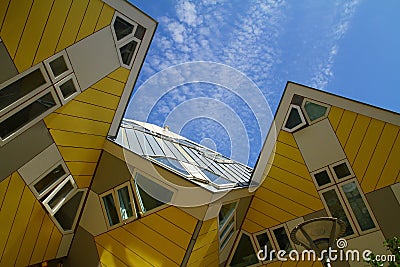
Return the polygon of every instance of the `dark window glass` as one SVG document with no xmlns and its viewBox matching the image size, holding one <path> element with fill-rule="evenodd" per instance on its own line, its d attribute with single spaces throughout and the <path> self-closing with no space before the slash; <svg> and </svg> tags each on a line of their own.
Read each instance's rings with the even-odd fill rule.
<svg viewBox="0 0 400 267">
<path fill-rule="evenodd" d="M 59 87 L 64 98 L 65 99 L 67 98 L 76 92 L 77 92 L 76 87 L 75 89 L 75 84 L 73 82 L 72 78 L 71 78 L 59 86 Z"/>
<path fill-rule="evenodd" d="M 344 163 L 342 163 L 338 165 L 333 167 L 335 173 L 337 177 L 338 178 L 340 179 L 349 176 L 351 174 L 348 168 L 346 163 L 342 162 Z"/>
<path fill-rule="evenodd" d="M 72 227 L 78 212 L 79 205 L 82 199 L 83 193 L 85 192 L 79 191 L 70 199 L 58 210 L 54 216 L 61 226 L 65 231 L 72 230 Z"/>
<path fill-rule="evenodd" d="M 67 174 L 62 166 L 63 165 L 58 165 L 58 166 L 45 176 L 39 181 L 34 185 L 34 187 L 39 194 L 43 193 L 46 190 L 51 186 L 59 179 L 64 175 Z"/>
<path fill-rule="evenodd" d="M 223 231 L 225 231 L 229 230 L 230 231 L 226 234 L 226 238 L 224 239 L 223 240 L 220 245 L 220 249 L 221 247 L 222 249 L 229 240 L 233 234 L 235 230 L 235 228 L 233 227 L 231 228 L 227 227 L 226 230 Z"/>
<path fill-rule="evenodd" d="M 281 227 L 274 230 L 273 231 L 273 232 L 278 243 L 279 247 L 282 250 L 286 250 L 284 251 L 288 252 L 293 249 L 292 248 L 291 244 L 285 229 L 284 227 Z"/>
<path fill-rule="evenodd" d="M 239 242 L 231 261 L 230 266 L 237 267 L 243 267 L 251 265 L 258 263 L 258 259 L 257 258 L 256 253 L 252 244 L 249 236 L 245 234 L 242 234 Z"/>
<path fill-rule="evenodd" d="M 24 108 L 0 123 L 0 138 L 4 139 L 36 118 L 48 110 L 56 105 L 55 101 L 50 92 L 42 97 L 36 100 Z"/>
<path fill-rule="evenodd" d="M 355 182 L 351 182 L 341 186 L 345 195 L 348 200 L 359 225 L 362 231 L 368 230 L 376 227 L 375 226 L 375 225 L 360 193 Z"/>
<path fill-rule="evenodd" d="M 318 186 L 322 186 L 327 184 L 331 182 L 331 180 L 326 170 L 324 170 L 318 173 L 314 174 L 314 176 L 318 185 Z"/>
<path fill-rule="evenodd" d="M 231 214 L 235 211 L 236 205 L 236 203 L 228 203 L 230 204 L 226 204 L 222 205 L 222 206 L 219 213 L 219 227 L 221 228 L 225 223 Z"/>
<path fill-rule="evenodd" d="M 332 189 L 323 193 L 322 194 L 323 197 L 333 217 L 335 217 L 343 221 L 346 225 L 346 231 L 344 236 L 346 236 L 354 234 L 354 232 L 349 221 L 345 212 L 336 193 L 336 191 Z"/>
<path fill-rule="evenodd" d="M 113 27 L 114 27 L 115 33 L 118 41 L 125 37 L 126 36 L 132 33 L 134 26 L 119 17 L 118 16 L 115 20 Z"/>
<path fill-rule="evenodd" d="M 164 203 L 156 199 L 151 196 L 137 184 L 136 184 L 139 195 L 141 201 L 143 212 L 145 212 L 158 207 L 164 204 Z"/>
<path fill-rule="evenodd" d="M 146 30 L 143 26 L 139 25 L 138 25 L 136 30 L 134 36 L 140 40 L 142 40 L 145 34 Z"/>
<path fill-rule="evenodd" d="M 49 63 L 50 66 L 53 73 L 54 77 L 58 77 L 59 76 L 65 72 L 68 71 L 68 68 L 66 64 L 63 56 L 60 56 Z"/>
<path fill-rule="evenodd" d="M 130 197 L 128 187 L 124 187 L 122 188 L 117 190 L 117 193 L 120 206 L 120 212 L 122 220 L 125 220 L 133 216 L 133 212 L 132 201 Z"/>
<path fill-rule="evenodd" d="M 262 250 L 267 253 L 266 257 L 266 261 L 276 258 L 275 252 L 271 253 L 272 249 L 273 251 L 274 249 L 272 246 L 272 245 L 271 241 L 270 241 L 267 233 L 263 233 L 256 236 L 257 241 L 261 249 Z M 265 251 L 265 247 L 267 248 Z M 261 255 L 262 257 L 265 255 Z"/>
<path fill-rule="evenodd" d="M 111 226 L 112 226 L 119 223 L 119 219 L 113 196 L 111 193 L 107 195 L 102 197 L 106 212 L 110 227 Z"/>
<path fill-rule="evenodd" d="M 138 43 L 135 41 L 133 40 L 131 41 L 120 48 L 120 52 L 123 63 L 127 65 L 130 65 L 131 62 L 137 45 Z"/>
<path fill-rule="evenodd" d="M 60 202 L 64 200 L 66 197 L 74 188 L 71 182 L 69 180 L 52 198 L 48 203 L 48 204 L 50 207 L 52 209 L 57 206 Z"/>
<path fill-rule="evenodd" d="M 23 97 L 32 91 L 45 84 L 46 82 L 39 68 L 30 73 L 22 77 L 0 90 L 0 110 L 1 110 Z"/>
<path fill-rule="evenodd" d="M 292 129 L 299 125 L 303 122 L 300 115 L 298 110 L 294 108 L 291 108 L 289 115 L 289 116 L 285 125 L 285 128 L 290 129 Z"/>
<path fill-rule="evenodd" d="M 312 102 L 306 101 L 304 108 L 311 122 L 324 116 L 325 116 L 327 109 L 327 107 L 326 106 L 322 106 Z"/>
</svg>

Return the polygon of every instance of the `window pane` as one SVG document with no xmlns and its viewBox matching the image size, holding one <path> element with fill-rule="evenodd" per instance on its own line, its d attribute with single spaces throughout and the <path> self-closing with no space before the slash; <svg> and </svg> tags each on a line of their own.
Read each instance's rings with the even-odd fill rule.
<svg viewBox="0 0 400 267">
<path fill-rule="evenodd" d="M 186 170 L 180 163 L 180 162 L 174 159 L 162 157 L 155 157 L 153 158 L 160 162 L 180 172 L 185 175 L 188 175 L 189 177 L 189 173 Z"/>
<path fill-rule="evenodd" d="M 118 41 L 122 39 L 124 37 L 132 33 L 134 26 L 119 17 L 117 17 L 115 21 L 113 26 L 115 31 L 116 36 Z"/>
<path fill-rule="evenodd" d="M 293 129 L 295 127 L 299 125 L 303 122 L 300 115 L 298 110 L 294 108 L 291 108 L 289 115 L 289 116 L 285 125 L 285 128 L 289 129 Z"/>
<path fill-rule="evenodd" d="M 109 223 L 110 226 L 112 226 L 119 223 L 119 219 L 116 208 L 113 196 L 112 194 L 105 195 L 107 196 L 102 197 L 103 201 L 106 211 L 107 216 Z"/>
<path fill-rule="evenodd" d="M 351 182 L 341 186 L 343 190 L 343 191 L 350 204 L 351 208 L 353 211 L 358 223 L 359 224 L 362 231 L 368 230 L 376 227 L 372 219 L 363 199 L 359 191 L 355 182 Z"/>
<path fill-rule="evenodd" d="M 222 228 L 229 217 L 235 210 L 236 206 L 236 202 L 232 203 L 222 205 L 222 206 L 219 213 L 219 227 Z"/>
<path fill-rule="evenodd" d="M 333 167 L 335 173 L 337 177 L 338 178 L 340 179 L 348 176 L 351 175 L 351 174 L 348 168 L 346 163 L 344 162 L 338 165 Z"/>
<path fill-rule="evenodd" d="M 226 229 L 230 229 L 228 233 L 227 232 L 226 237 L 224 240 L 222 236 L 220 239 L 223 240 L 220 245 L 220 249 L 221 247 L 222 249 L 229 240 L 233 234 L 235 230 L 235 229 L 233 226 L 232 228 L 228 228 Z"/>
<path fill-rule="evenodd" d="M 133 216 L 132 200 L 130 199 L 128 187 L 123 187 L 117 191 L 120 207 L 120 211 L 122 220 L 125 220 Z"/>
<path fill-rule="evenodd" d="M 84 192 L 83 191 L 79 191 L 70 199 L 58 210 L 54 216 L 65 231 L 72 230 L 73 224 L 77 215 L 78 209 Z"/>
<path fill-rule="evenodd" d="M 270 241 L 267 233 L 263 233 L 256 236 L 257 241 L 262 251 L 263 250 L 265 253 L 265 245 L 267 248 L 267 254 L 268 254 L 266 258 L 267 261 L 276 258 L 275 252 L 271 255 L 270 251 L 274 250 Z M 263 254 L 262 256 L 264 256 Z"/>
<path fill-rule="evenodd" d="M 324 170 L 318 173 L 314 174 L 315 179 L 318 185 L 318 186 L 322 186 L 331 182 L 331 180 L 326 170 Z"/>
<path fill-rule="evenodd" d="M 130 65 L 133 56 L 137 45 L 138 43 L 135 41 L 133 40 L 120 48 L 120 52 L 123 64 Z"/>
<path fill-rule="evenodd" d="M 22 77 L 0 90 L 0 110 L 1 110 L 10 105 L 16 101 L 42 85 L 44 85 L 46 82 L 39 68 Z"/>
<path fill-rule="evenodd" d="M 304 107 L 305 110 L 311 122 L 312 121 L 313 121 L 324 116 L 327 110 L 327 107 L 323 106 L 317 104 L 312 102 L 306 101 Z"/>
<path fill-rule="evenodd" d="M 224 229 L 221 233 L 220 235 L 220 239 L 222 240 L 230 228 L 235 222 L 235 219 L 233 215 L 231 218 Z M 233 228 L 235 228 L 234 226 Z"/>
<path fill-rule="evenodd" d="M 139 195 L 141 201 L 143 212 L 145 212 L 158 207 L 164 204 L 164 203 L 156 199 L 151 196 L 137 184 L 136 184 Z"/>
<path fill-rule="evenodd" d="M 210 180 L 212 182 L 216 184 L 222 185 L 227 184 L 231 184 L 235 182 L 233 182 L 228 180 L 207 170 L 203 169 L 202 171 Z"/>
<path fill-rule="evenodd" d="M 62 166 L 63 165 L 59 165 L 49 173 L 34 185 L 34 187 L 39 194 L 43 193 L 44 191 L 50 187 L 58 180 L 64 175 L 67 174 Z"/>
<path fill-rule="evenodd" d="M 68 181 L 52 198 L 48 203 L 48 204 L 50 207 L 52 209 L 58 205 L 61 201 L 63 201 L 70 191 L 72 191 L 74 188 L 71 182 L 72 181 Z"/>
<path fill-rule="evenodd" d="M 284 227 L 281 227 L 274 230 L 273 231 L 273 232 L 278 243 L 280 249 L 285 251 L 288 252 L 293 249 L 292 248 L 292 247 L 285 229 Z"/>
<path fill-rule="evenodd" d="M 258 260 L 253 245 L 249 236 L 245 234 L 242 234 L 239 242 L 231 261 L 230 266 L 237 267 L 242 267 L 252 265 L 258 263 Z"/>
<path fill-rule="evenodd" d="M 59 76 L 65 72 L 68 71 L 68 68 L 66 64 L 63 56 L 60 56 L 49 63 L 50 66 L 53 73 L 54 77 L 58 77 Z"/>
<path fill-rule="evenodd" d="M 72 78 L 71 78 L 59 86 L 62 94 L 65 100 L 67 98 L 76 92 L 77 92 L 76 87 L 75 89 L 75 84 L 73 82 Z"/>
<path fill-rule="evenodd" d="M 16 113 L 0 123 L 0 138 L 4 139 L 33 120 L 48 110 L 56 105 L 55 101 L 50 92 L 42 97 Z"/>
<path fill-rule="evenodd" d="M 134 36 L 140 40 L 142 40 L 146 31 L 146 30 L 143 26 L 139 25 L 138 25 L 136 30 Z"/>
<path fill-rule="evenodd" d="M 354 234 L 354 232 L 350 223 L 343 208 L 337 195 L 335 190 L 332 189 L 323 193 L 322 194 L 323 197 L 333 217 L 335 217 L 343 221 L 346 225 L 346 231 L 344 236 L 346 236 Z"/>
</svg>

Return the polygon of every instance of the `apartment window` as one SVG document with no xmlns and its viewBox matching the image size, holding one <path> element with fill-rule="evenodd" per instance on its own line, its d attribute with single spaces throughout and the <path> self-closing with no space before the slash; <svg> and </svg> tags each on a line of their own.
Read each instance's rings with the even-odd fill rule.
<svg viewBox="0 0 400 267">
<path fill-rule="evenodd" d="M 58 107 L 59 103 L 57 98 L 52 90 L 46 90 L 25 103 L 17 108 L 11 113 L 6 114 L 0 121 L 0 135 L 1 141 L 5 142 L 11 139 L 13 136 L 18 134 L 32 125 L 44 117 Z"/>
<path fill-rule="evenodd" d="M 166 168 L 172 169 L 186 176 L 190 176 L 189 172 L 182 166 L 181 162 L 177 160 L 172 158 L 162 157 L 152 157 L 152 158 L 161 163 L 163 163 L 161 164 L 168 167 Z"/>
<path fill-rule="evenodd" d="M 78 83 L 74 74 L 71 74 L 66 77 L 57 83 L 55 85 L 56 90 L 59 97 L 62 100 L 63 104 L 64 104 L 73 98 L 81 92 Z"/>
<path fill-rule="evenodd" d="M 212 184 L 215 187 L 219 189 L 226 188 L 234 187 L 237 184 L 220 176 L 216 174 L 205 169 L 201 169 L 202 172 L 208 179 Z"/>
<path fill-rule="evenodd" d="M 116 44 L 121 65 L 127 68 L 131 68 L 135 57 L 139 48 L 141 40 L 142 40 L 145 33 L 145 28 L 132 21 L 126 17 L 121 14 L 115 14 L 112 24 L 113 25 L 112 30 L 113 34 Z"/>
<path fill-rule="evenodd" d="M 87 189 L 79 189 L 67 200 L 65 202 L 60 208 L 54 215 L 54 219 L 56 220 L 56 223 L 63 232 L 64 234 L 69 233 L 73 231 L 75 227 L 77 222 L 78 216 L 82 208 L 84 196 Z"/>
<path fill-rule="evenodd" d="M 44 63 L 47 70 L 53 83 L 55 83 L 59 81 L 68 75 L 73 72 L 72 66 L 70 62 L 67 54 L 65 50 L 64 50 L 45 60 Z"/>
<path fill-rule="evenodd" d="M 305 125 L 306 125 L 306 122 L 299 106 L 298 106 L 291 104 L 290 106 L 283 125 L 283 130 L 290 132 L 293 132 L 299 129 Z"/>
<path fill-rule="evenodd" d="M 328 167 L 324 167 L 324 168 L 311 173 L 311 175 L 313 178 L 315 183 L 319 189 L 325 188 L 333 184 L 334 180 Z"/>
<path fill-rule="evenodd" d="M 311 124 L 326 118 L 329 111 L 330 106 L 320 102 L 305 98 L 302 104 L 302 108 L 306 116 L 307 121 Z"/>
<path fill-rule="evenodd" d="M 235 251 L 229 262 L 229 266 L 236 267 L 241 267 L 257 265 L 259 262 L 257 258 L 257 255 L 254 242 L 253 242 L 251 236 L 244 232 L 242 232 L 234 250 Z"/>
<path fill-rule="evenodd" d="M 354 177 L 354 174 L 352 170 L 348 161 L 347 160 L 343 160 L 329 166 L 333 175 L 338 182 L 345 180 L 349 178 Z"/>
<path fill-rule="evenodd" d="M 264 260 L 267 262 L 276 259 L 276 253 L 271 251 L 276 251 L 276 250 L 273 244 L 272 238 L 268 230 L 264 230 L 263 232 L 257 233 L 255 234 L 256 244 L 259 252 L 259 250 L 261 250 L 267 253 L 267 255 L 260 255 L 261 257 L 266 259 Z"/>
<path fill-rule="evenodd" d="M 73 194 L 77 188 L 77 187 L 74 180 L 70 174 L 66 179 L 65 179 L 56 187 L 52 191 L 46 198 L 43 202 L 44 206 L 48 209 L 51 215 L 54 215 L 63 204 L 64 204 L 65 200 Z"/>
<path fill-rule="evenodd" d="M 103 207 L 109 227 L 112 227 L 120 224 L 121 223 L 125 223 L 137 218 L 132 190 L 129 181 L 123 184 L 104 193 L 100 195 L 102 207 Z"/>
<path fill-rule="evenodd" d="M 57 186 L 61 181 L 65 179 L 68 175 L 69 174 L 66 166 L 64 162 L 59 162 L 54 166 L 47 172 L 36 180 L 31 187 L 34 194 L 40 199 L 44 197 L 45 196 Z"/>
<path fill-rule="evenodd" d="M 282 225 L 271 229 L 271 233 L 274 240 L 275 240 L 279 250 L 283 250 L 287 252 L 290 252 L 293 248 L 293 247 L 289 238 L 289 234 L 285 225 Z"/>
<path fill-rule="evenodd" d="M 231 237 L 236 229 L 236 211 L 237 202 L 222 205 L 219 214 L 219 231 L 220 249 L 223 249 L 224 247 Z"/>
</svg>

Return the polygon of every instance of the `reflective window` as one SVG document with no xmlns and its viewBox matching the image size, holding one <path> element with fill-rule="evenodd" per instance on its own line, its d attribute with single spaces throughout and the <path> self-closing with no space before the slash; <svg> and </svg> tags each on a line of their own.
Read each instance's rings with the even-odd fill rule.
<svg viewBox="0 0 400 267">
<path fill-rule="evenodd" d="M 306 114 L 311 122 L 316 120 L 320 118 L 325 116 L 329 107 L 325 106 L 315 103 L 317 102 L 312 102 L 308 100 L 306 100 L 304 104 L 304 109 L 306 113 Z"/>
<path fill-rule="evenodd" d="M 284 250 L 287 252 L 288 252 L 293 249 L 292 248 L 288 235 L 286 231 L 285 227 L 281 227 L 277 228 L 272 231 L 279 246 L 280 250 Z"/>
<path fill-rule="evenodd" d="M 146 212 L 161 206 L 172 200 L 173 192 L 156 183 L 142 175 L 137 173 L 135 177 L 134 183 L 137 194 L 139 204 L 142 212 Z"/>
<path fill-rule="evenodd" d="M 161 157 L 154 157 L 154 159 L 171 168 L 187 176 L 191 176 L 190 175 L 182 165 L 179 161 L 171 158 Z"/>
<path fill-rule="evenodd" d="M 122 62 L 127 65 L 130 65 L 134 55 L 136 51 L 136 48 L 138 44 L 139 43 L 134 40 L 133 40 L 128 43 L 124 45 L 119 49 L 121 54 Z"/>
<path fill-rule="evenodd" d="M 222 205 L 219 214 L 219 232 L 220 248 L 222 249 L 226 244 L 229 240 L 233 234 L 236 228 L 236 211 L 235 211 L 237 204 L 237 202 L 232 202 L 234 203 L 230 203 Z"/>
<path fill-rule="evenodd" d="M 261 255 L 262 257 L 266 257 L 266 261 L 272 260 L 276 258 L 276 256 L 275 252 L 271 253 L 272 250 L 275 250 L 269 237 L 267 232 L 266 232 L 256 235 L 256 238 L 260 249 L 267 252 L 267 255 Z M 265 249 L 266 246 L 266 251 Z"/>
<path fill-rule="evenodd" d="M 323 170 L 323 171 L 313 174 L 316 181 L 318 185 L 318 186 L 322 187 L 321 186 L 328 184 L 332 182 L 327 170 Z"/>
<path fill-rule="evenodd" d="M 102 197 L 103 202 L 106 213 L 108 220 L 109 225 L 111 226 L 115 225 L 119 223 L 119 219 L 115 203 L 114 198 L 112 193 L 110 193 Z"/>
<path fill-rule="evenodd" d="M 142 40 L 145 34 L 146 30 L 143 26 L 139 25 L 138 25 L 134 36 L 140 40 Z"/>
<path fill-rule="evenodd" d="M 134 214 L 132 204 L 133 204 L 133 200 L 131 198 L 129 193 L 128 186 L 126 186 L 122 188 L 117 190 L 117 192 L 120 208 L 120 212 L 122 220 L 125 220 L 133 216 Z"/>
<path fill-rule="evenodd" d="M 69 69 L 65 61 L 63 56 L 61 55 L 49 63 L 51 69 L 54 75 L 54 77 L 57 77 L 68 71 Z"/>
<path fill-rule="evenodd" d="M 64 201 L 67 196 L 74 188 L 74 187 L 71 181 L 69 179 L 57 192 L 48 202 L 48 206 L 49 205 L 51 209 L 53 209 L 59 204 L 63 201 Z"/>
<path fill-rule="evenodd" d="M 304 117 L 299 106 L 294 105 L 290 105 L 290 107 L 287 115 L 283 125 L 283 129 L 289 132 L 293 132 L 298 129 L 307 124 L 306 123 Z"/>
<path fill-rule="evenodd" d="M 116 18 L 113 25 L 114 30 L 118 41 L 127 36 L 133 32 L 134 26 L 121 18 L 122 17 L 116 17 Z"/>
<path fill-rule="evenodd" d="M 335 173 L 337 178 L 340 179 L 347 177 L 350 175 L 351 175 L 351 173 L 348 168 L 346 163 L 344 162 L 340 164 L 333 167 L 333 169 Z"/>
<path fill-rule="evenodd" d="M 82 190 L 83 191 L 79 191 L 72 197 L 55 213 L 54 217 L 60 225 L 64 231 L 68 231 L 73 230 L 74 227 L 79 213 L 79 208 L 84 196 L 84 191 Z"/>
<path fill-rule="evenodd" d="M 43 194 L 56 184 L 62 178 L 66 175 L 66 172 L 63 166 L 63 165 L 60 164 L 56 167 L 41 179 L 36 183 L 33 186 L 39 195 L 40 196 Z"/>
<path fill-rule="evenodd" d="M 72 95 L 77 92 L 77 90 L 73 81 L 72 79 L 73 78 L 69 79 L 65 82 L 63 84 L 59 85 L 60 90 L 64 99 L 66 99 Z"/>
<path fill-rule="evenodd" d="M 243 267 L 256 264 L 259 262 L 256 255 L 256 252 L 250 237 L 247 234 L 243 233 L 236 248 L 235 252 L 230 262 L 229 266 L 236 267 Z"/>
</svg>

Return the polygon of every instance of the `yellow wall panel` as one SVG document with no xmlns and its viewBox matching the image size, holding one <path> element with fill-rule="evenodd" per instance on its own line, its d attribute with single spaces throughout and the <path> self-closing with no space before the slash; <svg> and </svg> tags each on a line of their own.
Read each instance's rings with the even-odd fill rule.
<svg viewBox="0 0 400 267">
<path fill-rule="evenodd" d="M 278 141 L 276 144 L 276 153 L 280 154 L 281 155 L 286 156 L 291 159 L 300 163 L 304 163 L 304 161 L 300 152 L 299 149 Z"/>
<path fill-rule="evenodd" d="M 267 228 L 280 224 L 280 222 L 270 217 L 265 214 L 254 209 L 250 207 L 247 214 L 247 217 L 251 220 L 265 228 Z"/>
<path fill-rule="evenodd" d="M 66 164 L 68 168 L 73 176 L 78 175 L 93 175 L 97 164 L 97 163 L 76 162 L 75 162 L 66 162 Z"/>
<path fill-rule="evenodd" d="M 97 31 L 111 24 L 111 23 L 115 10 L 106 4 L 104 4 L 99 18 L 96 25 L 95 30 L 96 31 Z"/>
<path fill-rule="evenodd" d="M 199 232 L 199 236 L 200 235 L 207 233 L 211 231 L 213 231 L 217 230 L 218 226 L 218 220 L 215 218 L 204 221 L 203 220 L 201 228 Z"/>
<path fill-rule="evenodd" d="M 125 68 L 121 67 L 120 67 L 108 75 L 109 78 L 116 80 L 122 83 L 126 83 L 128 79 L 130 72 L 131 71 Z"/>
<path fill-rule="evenodd" d="M 53 230 L 54 224 L 47 214 L 44 218 L 43 220 L 39 234 L 35 244 L 34 250 L 32 254 L 32 256 L 30 260 L 30 264 L 33 264 L 42 262 L 45 255 L 46 250 Z"/>
<path fill-rule="evenodd" d="M 74 178 L 76 183 L 79 189 L 80 188 L 87 188 L 89 187 L 92 180 L 93 175 L 74 175 Z"/>
<path fill-rule="evenodd" d="M 97 163 L 101 153 L 101 150 L 97 149 L 89 149 L 83 148 L 69 147 L 59 146 L 58 148 L 62 156 L 65 161 L 77 161 L 86 162 Z"/>
<path fill-rule="evenodd" d="M 4 1 L 0 1 L 0 33 L 1 31 L 2 25 L 5 17 L 6 15 L 6 13 L 10 0 L 2 0 Z"/>
<path fill-rule="evenodd" d="M 279 267 L 283 264 L 282 263 L 281 261 L 276 261 L 269 263 L 265 266 L 272 267 Z"/>
<path fill-rule="evenodd" d="M 54 55 L 58 41 L 60 36 L 71 5 L 73 0 L 55 0 L 51 11 L 45 28 L 43 32 L 42 38 L 38 47 L 33 64 L 36 64 L 53 55 Z"/>
<path fill-rule="evenodd" d="M 128 265 L 124 263 L 107 250 L 98 244 L 96 244 L 96 246 L 99 256 L 101 262 L 103 266 L 114 266 L 118 267 L 123 266 L 128 266 Z"/>
<path fill-rule="evenodd" d="M 52 231 L 50 239 L 45 253 L 44 260 L 45 261 L 56 258 L 57 253 L 59 246 L 61 242 L 62 236 L 61 232 L 54 226 Z"/>
<path fill-rule="evenodd" d="M 292 134 L 288 132 L 281 130 L 278 135 L 277 140 L 293 147 L 298 147 L 296 142 Z"/>
<path fill-rule="evenodd" d="M 4 201 L 2 208 L 0 212 L 0 255 L 2 255 L 4 251 L 10 232 L 12 228 L 14 218 L 15 218 L 19 203 L 21 199 L 23 192 L 25 184 L 21 177 L 20 177 L 18 173 L 13 173 L 5 196 Z"/>
<path fill-rule="evenodd" d="M 364 176 L 366 170 L 373 153 L 382 131 L 384 126 L 384 122 L 374 119 L 372 119 L 369 125 L 361 145 L 352 167 L 355 174 L 360 182 Z"/>
<path fill-rule="evenodd" d="M 15 57 L 14 62 L 19 72 L 23 72 L 29 68 L 33 65 L 33 61 L 45 27 L 48 18 L 53 4 L 54 0 L 42 0 L 38 1 L 34 1 L 24 30 Z"/>
<path fill-rule="evenodd" d="M 244 221 L 242 226 L 241 229 L 249 233 L 253 233 L 258 232 L 265 229 L 265 228 L 252 221 L 247 218 Z"/>
<path fill-rule="evenodd" d="M 50 129 L 50 132 L 56 144 L 60 146 L 64 146 L 77 147 L 85 148 L 102 149 L 105 141 L 105 138 L 101 136 L 71 132 L 64 131 L 52 129 Z"/>
<path fill-rule="evenodd" d="M 38 201 L 35 201 L 34 207 L 28 223 L 24 237 L 19 251 L 16 263 L 17 266 L 25 266 L 29 265 L 30 258 L 34 249 L 35 243 L 39 233 L 45 213 L 41 205 Z"/>
<path fill-rule="evenodd" d="M 64 25 L 62 32 L 57 45 L 56 52 L 58 52 L 64 49 L 73 44 L 76 38 L 87 7 L 90 0 L 80 0 L 78 1 L 73 1 L 69 11 L 69 13 Z"/>
<path fill-rule="evenodd" d="M 66 115 L 51 113 L 44 120 L 48 128 L 53 129 L 68 131 L 81 133 L 92 134 L 101 136 L 106 137 L 111 124 L 102 122 Z"/>
<path fill-rule="evenodd" d="M 356 113 L 346 110 L 345 110 L 342 116 L 339 124 L 337 129 L 336 130 L 336 134 L 339 140 L 342 145 L 342 147 L 344 147 L 346 143 L 355 120 L 357 115 Z"/>
<path fill-rule="evenodd" d="M 285 222 L 290 220 L 295 219 L 295 216 L 282 209 L 268 203 L 259 198 L 255 197 L 251 203 L 251 207 L 261 212 L 267 212 L 269 216 L 276 220 L 281 222 Z"/>
<path fill-rule="evenodd" d="M 105 77 L 90 87 L 100 91 L 114 95 L 120 97 L 122 94 L 123 90 L 125 86 L 125 83 L 111 78 L 109 77 Z"/>
<path fill-rule="evenodd" d="M 208 266 L 203 263 L 204 258 L 208 255 L 213 254 L 217 251 L 218 251 L 219 243 L 220 242 L 217 241 L 213 242 L 207 246 L 204 246 L 196 250 L 192 251 L 192 252 L 188 261 L 188 266 Z"/>
<path fill-rule="evenodd" d="M 343 109 L 333 106 L 331 106 L 329 113 L 328 118 L 335 132 L 337 128 L 341 119 L 342 115 L 344 111 Z"/>
<path fill-rule="evenodd" d="M 193 234 L 195 228 L 197 223 L 197 219 L 177 208 L 172 206 L 171 206 L 167 208 L 159 211 L 156 213 L 165 219 L 175 224 L 179 227 L 184 230 L 191 235 Z M 177 221 L 176 218 L 181 218 Z"/>
<path fill-rule="evenodd" d="M 119 97 L 91 88 L 88 88 L 83 92 L 75 98 L 75 100 L 87 103 L 92 104 L 111 109 L 116 110 L 119 102 Z"/>
<path fill-rule="evenodd" d="M 33 0 L 26 0 L 22 1 L 11 1 L 8 7 L 7 13 L 4 20 L 1 30 L 0 35 L 12 58 L 14 58 L 16 53 L 19 42 L 24 29 L 25 24 L 28 18 L 29 13 Z"/>
<path fill-rule="evenodd" d="M 388 158 L 377 185 L 376 189 L 380 189 L 381 188 L 395 183 L 396 182 L 396 178 L 398 174 L 400 171 L 400 166 L 399 162 L 400 156 L 400 134 L 398 134 Z"/>
<path fill-rule="evenodd" d="M 352 165 L 354 161 L 362 141 L 366 131 L 370 122 L 371 118 L 365 116 L 360 114 L 358 114 L 346 144 L 344 149 L 346 156 L 349 161 L 350 164 Z"/>
<path fill-rule="evenodd" d="M 307 179 L 308 180 L 312 181 L 312 179 L 307 168 L 304 164 L 294 161 L 289 158 L 282 156 L 278 154 L 275 154 L 273 165 L 292 173 Z"/>
<path fill-rule="evenodd" d="M 14 221 L 8 237 L 7 243 L 3 254 L 1 258 L 0 266 L 13 266 L 15 263 L 21 243 L 23 239 L 26 228 L 26 223 L 29 219 L 35 202 L 35 198 L 29 188 L 25 185 L 24 191 L 19 204 L 17 213 L 16 213 Z"/>
<path fill-rule="evenodd" d="M 115 111 L 107 108 L 101 107 L 78 101 L 72 100 L 66 105 L 61 107 L 55 111 L 55 113 L 67 115 L 74 116 L 82 118 L 90 119 L 98 121 L 103 122 L 111 123 L 114 116 Z"/>
<path fill-rule="evenodd" d="M 361 185 L 365 193 L 370 192 L 375 189 L 376 185 L 384 167 L 390 152 L 392 149 L 395 140 L 397 136 L 399 131 L 399 127 L 386 123 L 371 159 L 369 163 L 363 179 Z"/>
<path fill-rule="evenodd" d="M 8 186 L 11 179 L 11 175 L 7 177 L 7 178 L 0 182 L 0 210 L 1 212 L 3 202 Z"/>
<path fill-rule="evenodd" d="M 75 42 L 77 42 L 88 36 L 94 32 L 96 24 L 101 12 L 103 5 L 102 1 L 98 0 L 90 0 L 84 17 L 79 29 L 79 31 L 76 39 Z"/>
</svg>

